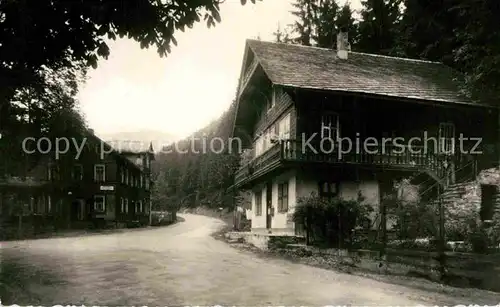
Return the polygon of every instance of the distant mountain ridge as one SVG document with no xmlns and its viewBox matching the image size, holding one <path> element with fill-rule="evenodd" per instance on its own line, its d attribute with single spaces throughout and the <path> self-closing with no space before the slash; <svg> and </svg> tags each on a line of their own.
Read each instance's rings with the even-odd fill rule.
<svg viewBox="0 0 500 307">
<path fill-rule="evenodd" d="M 133 147 L 142 149 L 146 150 L 149 148 L 149 144 L 152 143 L 154 152 L 160 151 L 165 146 L 171 144 L 179 139 L 178 137 L 172 134 L 161 131 L 155 130 L 142 130 L 140 131 L 119 132 L 115 133 L 99 134 L 100 138 L 107 142 L 110 142 L 113 147 L 118 144 L 118 147 L 125 147 L 132 146 L 129 144 L 134 144 Z M 119 144 L 124 143 L 121 145 Z"/>
</svg>

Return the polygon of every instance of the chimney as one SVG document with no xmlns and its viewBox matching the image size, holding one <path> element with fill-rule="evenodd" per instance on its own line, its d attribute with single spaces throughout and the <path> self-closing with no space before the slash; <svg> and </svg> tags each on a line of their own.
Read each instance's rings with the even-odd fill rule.
<svg viewBox="0 0 500 307">
<path fill-rule="evenodd" d="M 348 59 L 348 52 L 350 49 L 348 38 L 348 33 L 341 30 L 337 35 L 337 56 L 341 59 L 345 60 Z"/>
</svg>

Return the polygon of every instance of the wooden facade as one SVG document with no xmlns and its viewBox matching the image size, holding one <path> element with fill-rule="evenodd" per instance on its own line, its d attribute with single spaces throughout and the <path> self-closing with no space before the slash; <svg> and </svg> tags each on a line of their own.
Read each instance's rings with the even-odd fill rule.
<svg viewBox="0 0 500 307">
<path fill-rule="evenodd" d="M 237 110 L 234 121 L 234 137 L 241 138 L 244 150 L 242 162 L 235 175 L 234 188 L 252 191 L 252 230 L 264 229 L 289 233 L 293 227 L 289 219 L 298 199 L 313 192 L 321 195 L 324 182 L 334 195 L 354 199 L 360 192 L 375 206 L 379 205 L 382 195 L 390 191 L 395 180 L 409 177 L 438 191 L 437 186 L 446 187 L 455 183 L 473 180 L 480 170 L 498 165 L 499 121 L 499 109 L 488 104 L 476 103 L 462 97 L 452 81 L 454 74 L 450 69 L 439 63 L 348 52 L 349 58 L 338 58 L 334 50 L 248 40 L 245 52 L 239 86 Z M 277 210 L 281 189 L 287 187 L 287 210 Z"/>
<path fill-rule="evenodd" d="M 250 183 L 260 176 L 281 166 L 292 166 L 287 162 L 306 163 L 320 163 L 333 166 L 359 165 L 365 168 L 414 172 L 425 172 L 434 179 L 443 178 L 445 170 L 442 165 L 445 160 L 459 173 L 465 166 L 469 172 L 473 166 L 478 170 L 487 168 L 497 164 L 497 147 L 496 149 L 498 113 L 496 109 L 467 106 L 449 106 L 437 105 L 431 102 L 424 103 L 332 93 L 304 91 L 293 89 L 285 89 L 275 86 L 277 97 L 273 110 L 265 111 L 265 105 L 258 114 L 266 113 L 255 122 L 247 124 L 254 143 L 247 143 L 247 150 L 252 151 L 254 158 L 236 173 L 236 185 Z M 287 115 L 291 117 L 290 122 L 290 139 L 280 139 L 261 155 L 255 157 L 255 140 L 266 130 L 278 124 L 280 120 Z M 321 132 L 322 117 L 330 113 L 338 123 L 338 135 L 341 139 L 332 143 L 325 140 L 322 144 Z M 439 129 L 450 125 L 454 128 L 453 154 L 442 154 L 450 151 L 448 145 L 443 143 Z M 459 141 L 461 135 L 463 140 Z"/>
</svg>

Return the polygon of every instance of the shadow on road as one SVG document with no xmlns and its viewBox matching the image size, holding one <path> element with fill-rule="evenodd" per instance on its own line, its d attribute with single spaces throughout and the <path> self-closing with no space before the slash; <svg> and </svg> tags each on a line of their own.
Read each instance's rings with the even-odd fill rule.
<svg viewBox="0 0 500 307">
<path fill-rule="evenodd" d="M 47 261 L 47 259 L 42 259 L 40 262 L 35 255 L 29 255 L 29 257 L 17 259 L 3 256 L 0 266 L 1 267 L 0 276 L 0 295 L 3 305 L 20 304 L 28 304 L 32 305 L 37 304 L 39 305 L 43 303 L 43 298 L 50 294 L 46 292 L 56 288 L 65 282 L 60 278 L 58 274 L 50 270 L 46 270 L 42 267 L 38 267 L 33 264 Z"/>
</svg>

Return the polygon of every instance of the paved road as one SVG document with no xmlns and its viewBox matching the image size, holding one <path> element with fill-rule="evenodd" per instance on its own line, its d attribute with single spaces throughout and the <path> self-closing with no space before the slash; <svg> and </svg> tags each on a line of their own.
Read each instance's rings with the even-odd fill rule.
<svg viewBox="0 0 500 307">
<path fill-rule="evenodd" d="M 186 221 L 169 227 L 123 233 L 72 238 L 63 238 L 2 243 L 3 278 L 9 278 L 10 293 L 1 293 L 3 304 L 16 303 L 22 305 L 35 304 L 52 305 L 56 304 L 115 305 L 242 305 L 246 306 L 269 305 L 374 305 L 461 304 L 478 302 L 428 293 L 359 277 L 291 263 L 283 260 L 271 260 L 256 257 L 250 253 L 240 251 L 210 237 L 210 233 L 222 226 L 221 221 L 196 215 L 183 215 Z M 16 266 L 22 267 L 21 273 L 15 270 Z M 7 276 L 14 271 L 16 276 Z"/>
</svg>

